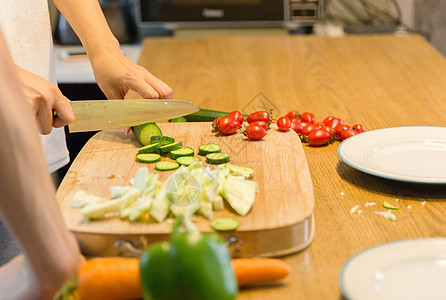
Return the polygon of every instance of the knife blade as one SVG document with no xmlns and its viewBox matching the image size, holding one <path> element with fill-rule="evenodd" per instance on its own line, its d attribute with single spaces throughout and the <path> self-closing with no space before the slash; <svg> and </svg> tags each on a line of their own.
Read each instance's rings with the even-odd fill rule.
<svg viewBox="0 0 446 300">
<path fill-rule="evenodd" d="M 175 118 L 193 113 L 199 110 L 197 106 L 189 102 L 181 100 L 149 99 L 131 99 L 127 100 L 96 100 L 70 101 L 75 117 L 75 121 L 69 125 L 69 132 L 76 132 L 93 131 L 129 127 L 151 122 L 157 122 Z"/>
</svg>

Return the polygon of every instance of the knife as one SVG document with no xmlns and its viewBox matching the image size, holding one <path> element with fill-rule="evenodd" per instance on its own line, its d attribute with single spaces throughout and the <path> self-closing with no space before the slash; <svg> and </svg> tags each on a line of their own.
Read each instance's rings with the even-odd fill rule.
<svg viewBox="0 0 446 300">
<path fill-rule="evenodd" d="M 179 100 L 151 99 L 130 99 L 128 100 L 96 100 L 74 101 L 70 101 L 75 117 L 75 121 L 69 125 L 69 132 L 76 132 L 93 131 L 129 127 L 151 122 L 157 122 L 175 118 L 193 113 L 200 109 L 190 102 Z"/>
</svg>

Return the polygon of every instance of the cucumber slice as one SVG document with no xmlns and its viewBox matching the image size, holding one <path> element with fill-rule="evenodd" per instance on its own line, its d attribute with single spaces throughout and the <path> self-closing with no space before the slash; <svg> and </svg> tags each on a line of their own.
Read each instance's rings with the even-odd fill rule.
<svg viewBox="0 0 446 300">
<path fill-rule="evenodd" d="M 132 131 L 134 135 L 140 143 L 144 146 L 150 144 L 151 137 L 154 136 L 161 136 L 162 134 L 161 129 L 154 123 L 147 123 L 141 125 L 132 127 Z"/>
<path fill-rule="evenodd" d="M 177 162 L 167 161 L 160 161 L 156 163 L 155 168 L 156 170 L 161 171 L 169 171 L 174 170 L 178 168 L 179 168 L 179 164 Z"/>
<path fill-rule="evenodd" d="M 382 206 L 387 209 L 396 210 L 400 209 L 399 208 L 392 205 L 386 201 L 383 201 Z"/>
<path fill-rule="evenodd" d="M 181 147 L 181 148 L 174 150 L 173 149 L 170 153 L 170 158 L 174 160 L 175 160 L 180 157 L 189 156 L 194 156 L 194 151 L 192 148 L 188 147 Z"/>
<path fill-rule="evenodd" d="M 141 154 L 137 154 L 136 157 L 137 161 L 145 163 L 152 163 L 159 162 L 161 159 L 161 155 L 153 153 L 139 153 Z"/>
<path fill-rule="evenodd" d="M 170 144 L 175 142 L 175 139 L 171 137 L 167 136 L 163 136 L 159 135 L 160 136 L 152 136 L 150 140 L 150 143 L 155 143 L 159 142 L 162 144 L 160 145 L 165 145 Z"/>
<path fill-rule="evenodd" d="M 179 157 L 175 160 L 181 165 L 188 166 L 195 162 L 200 161 L 200 158 L 193 156 L 181 156 L 183 157 Z"/>
<path fill-rule="evenodd" d="M 158 143 L 152 144 L 147 145 L 142 147 L 138 149 L 138 153 L 154 153 L 159 151 L 157 150 L 161 147 L 161 143 L 159 141 Z"/>
<path fill-rule="evenodd" d="M 211 153 L 206 155 L 206 159 L 207 163 L 216 165 L 221 164 L 223 164 L 229 162 L 230 158 L 229 154 L 225 153 Z"/>
<path fill-rule="evenodd" d="M 208 144 L 204 144 L 200 146 L 199 147 L 199 155 L 203 155 L 204 156 L 211 153 L 217 153 L 221 152 L 221 146 L 217 144 L 214 144 L 210 143 Z"/>
<path fill-rule="evenodd" d="M 216 230 L 217 231 L 230 231 L 235 230 L 239 227 L 240 223 L 238 219 L 227 217 L 220 217 L 222 218 L 217 218 L 211 221 L 210 225 L 212 229 Z"/>
<path fill-rule="evenodd" d="M 171 152 L 173 150 L 179 149 L 182 145 L 182 142 L 174 142 L 176 143 L 171 143 L 160 147 L 159 150 L 161 154 L 163 154 Z"/>
</svg>

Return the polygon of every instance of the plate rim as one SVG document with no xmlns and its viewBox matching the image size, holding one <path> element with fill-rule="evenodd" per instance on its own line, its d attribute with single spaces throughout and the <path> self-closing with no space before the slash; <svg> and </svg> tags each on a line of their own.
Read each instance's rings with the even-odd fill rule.
<svg viewBox="0 0 446 300">
<path fill-rule="evenodd" d="M 344 277 L 347 269 L 357 258 L 365 254 L 375 251 L 377 249 L 388 247 L 397 244 L 409 243 L 408 244 L 420 242 L 446 242 L 446 237 L 423 237 L 421 238 L 413 238 L 397 240 L 381 243 L 368 247 L 354 254 L 347 259 L 342 266 L 338 276 L 339 286 L 341 290 L 342 295 L 347 299 L 354 299 L 351 294 L 349 294 L 345 286 L 345 281 Z"/>
<path fill-rule="evenodd" d="M 341 152 L 343 148 L 347 143 L 351 143 L 352 139 L 363 138 L 363 135 L 358 134 L 341 142 L 337 149 L 337 153 L 340 159 L 346 164 L 351 167 L 364 173 L 378 177 L 402 182 L 411 183 L 434 184 L 438 185 L 442 185 L 446 184 L 446 179 L 436 180 L 438 179 L 427 180 L 429 179 L 424 180 L 414 179 L 388 175 L 376 172 L 372 170 L 366 169 L 356 165 L 343 156 Z M 419 129 L 442 129 L 446 130 L 446 127 L 440 126 L 397 126 L 395 127 L 388 127 L 376 129 L 365 132 L 361 134 L 365 134 L 370 133 L 378 131 L 399 130 L 412 129 L 418 128 Z"/>
</svg>

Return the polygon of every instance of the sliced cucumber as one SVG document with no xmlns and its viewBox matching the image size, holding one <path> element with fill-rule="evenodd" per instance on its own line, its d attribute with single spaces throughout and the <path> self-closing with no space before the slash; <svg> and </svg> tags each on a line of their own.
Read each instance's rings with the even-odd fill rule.
<svg viewBox="0 0 446 300">
<path fill-rule="evenodd" d="M 211 221 L 210 225 L 212 229 L 216 230 L 217 231 L 228 231 L 235 230 L 239 227 L 240 223 L 238 219 L 227 217 L 220 217 L 222 218 L 217 218 Z"/>
<path fill-rule="evenodd" d="M 216 165 L 221 164 L 223 164 L 229 162 L 230 158 L 229 154 L 225 153 L 211 153 L 206 155 L 206 159 L 207 163 Z"/>
<path fill-rule="evenodd" d="M 382 206 L 387 209 L 398 210 L 399 208 L 392 205 L 386 201 L 383 201 Z"/>
<path fill-rule="evenodd" d="M 221 146 L 217 144 L 214 144 L 210 143 L 208 144 L 204 144 L 200 146 L 199 147 L 199 155 L 203 155 L 204 156 L 211 153 L 217 153 L 221 152 Z"/>
<path fill-rule="evenodd" d="M 152 136 L 150 140 L 150 143 L 156 143 L 160 142 L 162 144 L 160 145 L 165 145 L 170 144 L 175 142 L 175 139 L 171 137 L 167 136 L 163 136 L 159 135 L 157 136 Z"/>
<path fill-rule="evenodd" d="M 138 153 L 154 153 L 159 151 L 157 150 L 161 147 L 161 143 L 159 141 L 158 143 L 152 144 L 147 145 L 142 147 L 138 149 Z"/>
<path fill-rule="evenodd" d="M 200 158 L 193 156 L 181 156 L 183 157 L 179 157 L 175 160 L 181 165 L 188 166 L 195 162 L 200 161 Z"/>
<path fill-rule="evenodd" d="M 156 163 L 155 168 L 156 170 L 161 171 L 169 171 L 174 170 L 178 168 L 179 168 L 179 163 L 171 161 L 160 161 Z"/>
<path fill-rule="evenodd" d="M 170 153 L 170 158 L 174 160 L 175 160 L 180 157 L 189 156 L 194 156 L 194 151 L 192 148 L 188 147 L 182 147 L 175 150 L 172 150 Z"/>
<path fill-rule="evenodd" d="M 225 117 L 227 116 L 229 112 L 225 112 L 206 109 L 200 109 L 199 111 L 185 116 L 184 117 L 187 121 L 188 122 L 211 122 L 215 119 L 221 117 Z M 248 116 L 249 115 L 244 115 L 245 121 Z"/>
<path fill-rule="evenodd" d="M 168 121 L 172 123 L 181 122 L 187 122 L 187 119 L 184 117 L 177 117 L 179 118 L 175 118 Z"/>
<path fill-rule="evenodd" d="M 153 153 L 141 153 L 136 155 L 136 159 L 140 162 L 147 163 L 152 163 L 159 162 L 161 159 L 161 155 Z"/>
<path fill-rule="evenodd" d="M 132 131 L 134 135 L 140 143 L 144 146 L 150 144 L 151 137 L 154 136 L 161 136 L 162 134 L 161 129 L 154 123 L 147 123 L 141 125 L 132 127 Z"/>
<path fill-rule="evenodd" d="M 171 143 L 160 147 L 159 150 L 161 154 L 163 154 L 171 152 L 173 150 L 179 149 L 182 145 L 182 142 L 174 142 L 176 143 Z"/>
</svg>

